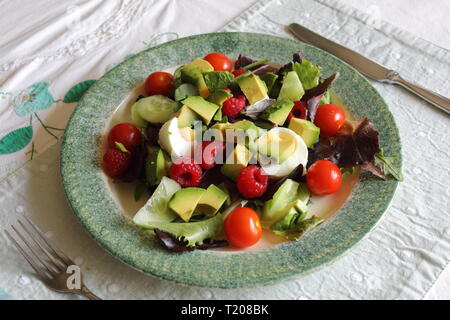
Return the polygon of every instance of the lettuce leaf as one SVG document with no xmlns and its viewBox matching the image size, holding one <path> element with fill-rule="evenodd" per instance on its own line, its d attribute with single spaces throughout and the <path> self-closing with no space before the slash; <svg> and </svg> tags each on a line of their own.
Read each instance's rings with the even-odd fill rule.
<svg viewBox="0 0 450 320">
<path fill-rule="evenodd" d="M 310 231 L 314 228 L 321 224 L 324 220 L 314 216 L 310 218 L 296 222 L 294 221 L 296 220 L 289 217 L 293 222 L 285 224 L 277 224 L 273 226 L 272 231 L 276 234 L 284 237 L 291 241 L 300 239 L 304 234 Z"/>
<path fill-rule="evenodd" d="M 172 83 L 176 89 L 177 88 L 183 83 L 183 82 L 181 78 L 181 69 L 185 66 L 183 65 L 176 69 L 173 75 L 173 79 Z"/>
<path fill-rule="evenodd" d="M 329 77 L 330 78 L 325 79 L 316 86 L 312 88 L 305 90 L 304 96 L 302 97 L 302 101 L 306 102 L 307 105 L 308 115 L 311 121 L 314 122 L 315 115 L 318 107 L 322 104 L 323 98 L 324 96 L 333 84 L 339 77 L 339 73 L 335 73 Z"/>
<path fill-rule="evenodd" d="M 133 222 L 137 225 L 144 228 L 153 228 L 152 222 L 171 222 L 179 216 L 168 207 L 168 203 L 171 198 L 181 187 L 177 182 L 167 177 L 163 177 L 160 183 L 148 201 L 136 214 L 133 219 Z"/>
<path fill-rule="evenodd" d="M 231 73 L 226 71 L 211 71 L 209 72 L 205 72 L 203 75 L 206 84 L 210 92 L 213 92 L 219 89 L 221 89 L 228 88 L 233 81 L 235 76 Z"/>
<path fill-rule="evenodd" d="M 403 175 L 400 168 L 396 168 L 394 164 L 395 158 L 393 157 L 385 157 L 384 154 L 383 150 L 380 150 L 375 156 L 374 161 L 374 165 L 378 167 L 385 176 L 391 175 L 393 178 L 399 181 L 403 181 Z"/>
<path fill-rule="evenodd" d="M 190 247 L 188 247 L 185 241 L 181 241 L 176 238 L 170 234 L 157 229 L 155 229 L 155 234 L 161 242 L 165 249 L 174 252 L 192 251 L 197 249 L 200 250 L 204 250 L 228 246 L 228 240 L 218 240 L 206 239 L 203 244 Z"/>
<path fill-rule="evenodd" d="M 321 67 L 307 60 L 302 60 L 301 63 L 295 62 L 293 63 L 292 68 L 297 74 L 305 90 L 315 87 L 319 84 L 319 80 L 321 72 Z"/>
<path fill-rule="evenodd" d="M 217 215 L 209 219 L 196 222 L 191 222 L 187 223 L 183 222 L 149 222 L 149 227 L 168 233 L 176 238 L 177 240 L 185 242 L 188 247 L 193 247 L 197 245 L 201 245 L 205 239 L 211 239 L 218 235 L 222 230 L 223 222 L 223 218 L 222 214 L 217 214 Z"/>
<path fill-rule="evenodd" d="M 244 55 L 240 54 L 235 62 L 235 69 L 237 70 L 249 65 L 257 61 L 255 60 L 250 58 Z"/>
<path fill-rule="evenodd" d="M 238 58 L 235 63 L 235 69 L 238 70 L 240 69 L 245 70 L 249 70 L 253 72 L 254 74 L 258 75 L 262 75 L 270 72 L 277 73 L 279 69 L 275 67 L 268 64 L 266 64 L 270 61 L 266 59 L 256 60 L 250 58 L 241 54 Z"/>
<path fill-rule="evenodd" d="M 182 84 L 175 89 L 174 95 L 175 101 L 181 101 L 191 96 L 198 96 L 199 94 L 197 87 L 191 84 L 187 83 L 183 84 Z"/>
<path fill-rule="evenodd" d="M 343 129 L 335 136 L 326 140 L 322 140 L 315 146 L 315 150 L 321 159 L 331 160 L 341 168 L 347 168 L 368 163 L 374 161 L 375 155 L 380 151 L 379 138 L 379 134 L 370 120 L 366 118 L 358 123 L 352 124 L 351 122 L 347 122 Z"/>
</svg>

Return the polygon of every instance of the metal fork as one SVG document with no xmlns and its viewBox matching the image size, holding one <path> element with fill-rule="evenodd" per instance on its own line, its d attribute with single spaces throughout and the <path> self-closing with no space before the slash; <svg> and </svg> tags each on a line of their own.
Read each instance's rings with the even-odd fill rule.
<svg viewBox="0 0 450 320">
<path fill-rule="evenodd" d="M 19 219 L 17 224 L 21 227 L 11 225 L 12 229 L 18 237 L 26 246 L 20 245 L 18 240 L 11 235 L 6 229 L 5 232 L 7 236 L 39 276 L 46 286 L 58 292 L 69 293 L 82 295 L 91 300 L 102 300 L 95 295 L 84 285 L 80 269 L 70 258 L 54 245 L 50 244 L 36 226 L 25 216 L 26 224 Z M 79 276 L 78 283 L 68 283 L 73 280 L 72 272 L 79 272 Z"/>
</svg>

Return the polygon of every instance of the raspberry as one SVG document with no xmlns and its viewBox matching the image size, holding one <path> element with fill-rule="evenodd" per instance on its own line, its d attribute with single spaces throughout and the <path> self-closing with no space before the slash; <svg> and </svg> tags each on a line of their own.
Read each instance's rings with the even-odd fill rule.
<svg viewBox="0 0 450 320">
<path fill-rule="evenodd" d="M 231 73 L 233 74 L 235 78 L 249 71 L 246 70 L 236 70 Z"/>
<path fill-rule="evenodd" d="M 111 148 L 104 154 L 103 161 L 103 167 L 106 174 L 112 178 L 116 177 L 125 171 L 129 166 L 131 162 L 131 154 L 128 152 L 123 152 L 115 148 Z"/>
<path fill-rule="evenodd" d="M 187 157 L 183 157 L 174 162 L 171 167 L 169 173 L 171 178 L 177 182 L 183 187 L 195 187 L 199 185 L 201 181 L 202 174 L 202 170 L 200 165 L 194 163 L 192 159 Z"/>
<path fill-rule="evenodd" d="M 268 177 L 261 168 L 255 165 L 251 165 L 241 170 L 237 178 L 237 186 L 238 190 L 242 196 L 249 199 L 259 197 L 263 195 L 267 189 L 268 183 Z"/>
<path fill-rule="evenodd" d="M 225 148 L 224 143 L 219 141 L 203 141 L 201 145 L 198 145 L 196 152 L 196 156 L 201 157 L 201 162 L 200 166 L 206 170 L 212 169 L 216 164 L 217 159 L 221 157 Z"/>
<path fill-rule="evenodd" d="M 245 108 L 246 104 L 246 100 L 245 96 L 241 95 L 237 95 L 234 97 L 232 97 L 228 99 L 223 103 L 222 110 L 223 115 L 225 115 L 230 118 L 234 118 L 238 116 L 242 109 Z"/>
<path fill-rule="evenodd" d="M 294 117 L 296 118 L 305 119 L 307 118 L 307 104 L 301 101 L 295 101 L 294 104 L 294 106 L 288 116 L 288 120 L 289 120 Z"/>
</svg>

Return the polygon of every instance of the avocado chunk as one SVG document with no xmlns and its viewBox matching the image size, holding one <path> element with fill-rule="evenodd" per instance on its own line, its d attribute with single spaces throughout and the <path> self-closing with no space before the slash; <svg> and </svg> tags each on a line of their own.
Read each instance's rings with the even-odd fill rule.
<svg viewBox="0 0 450 320">
<path fill-rule="evenodd" d="M 295 71 L 291 71 L 284 76 L 282 86 L 279 94 L 278 99 L 289 99 L 292 101 L 298 101 L 301 99 L 305 92 L 301 82 L 296 72 Z"/>
<path fill-rule="evenodd" d="M 282 126 L 285 122 L 295 103 L 291 100 L 286 98 L 282 98 L 284 99 L 280 99 L 261 113 L 260 118 L 271 122 L 276 124 Z"/>
<path fill-rule="evenodd" d="M 168 175 L 167 164 L 168 160 L 168 156 L 160 147 L 148 146 L 148 155 L 145 164 L 146 183 L 150 186 L 158 185 L 161 181 L 162 177 Z"/>
<path fill-rule="evenodd" d="M 205 191 L 205 189 L 193 187 L 185 188 L 178 191 L 174 194 L 169 203 L 169 208 L 178 214 L 185 222 L 189 221 L 199 201 L 203 195 Z"/>
<path fill-rule="evenodd" d="M 228 198 L 228 194 L 218 187 L 212 184 L 206 189 L 199 201 L 195 210 L 196 213 L 202 213 L 208 215 L 213 215 L 218 212 L 222 205 L 226 202 Z"/>
<path fill-rule="evenodd" d="M 268 72 L 260 76 L 260 78 L 264 81 L 269 92 L 271 91 L 279 76 L 272 72 Z"/>
<path fill-rule="evenodd" d="M 196 121 L 200 121 L 201 119 L 199 115 L 186 105 L 183 105 L 181 109 L 180 108 L 180 113 L 178 117 L 178 127 L 181 128 L 187 127 L 191 127 L 194 122 Z"/>
<path fill-rule="evenodd" d="M 224 163 L 221 168 L 221 173 L 230 179 L 236 181 L 239 174 L 241 170 L 245 168 L 248 164 L 252 156 L 251 152 L 247 149 L 244 145 L 238 144 L 233 151 L 228 157 Z"/>
<path fill-rule="evenodd" d="M 228 91 L 223 89 L 219 89 L 215 91 L 207 98 L 208 101 L 216 104 L 220 106 L 222 106 L 225 101 L 234 96 Z"/>
<path fill-rule="evenodd" d="M 218 121 L 222 121 L 223 117 L 222 111 L 221 108 L 219 108 L 213 118 L 213 121 L 220 122 Z"/>
<path fill-rule="evenodd" d="M 253 147 L 254 141 L 260 136 L 261 129 L 255 125 L 252 121 L 248 120 L 242 120 L 234 123 L 218 123 L 214 124 L 211 128 L 217 130 L 221 133 L 222 137 L 221 141 L 226 141 L 230 142 L 243 144 L 250 148 Z M 244 139 L 239 139 L 241 133 Z M 237 131 L 240 130 L 244 132 L 238 133 Z"/>
<path fill-rule="evenodd" d="M 205 124 L 208 125 L 211 121 L 219 108 L 219 106 L 213 103 L 207 101 L 203 98 L 199 96 L 192 96 L 182 101 L 184 105 L 188 106 L 189 108 L 200 116 Z"/>
<path fill-rule="evenodd" d="M 214 68 L 205 60 L 197 58 L 188 64 L 187 64 L 180 70 L 181 76 L 181 80 L 186 83 L 190 83 L 197 86 L 199 92 L 201 96 L 205 98 L 209 96 L 209 91 L 207 86 L 203 77 L 203 73 L 207 72 L 214 71 Z"/>
<path fill-rule="evenodd" d="M 297 133 L 303 140 L 308 148 L 312 148 L 317 141 L 319 140 L 320 130 L 313 122 L 302 119 L 296 118 L 292 118 L 289 123 L 288 128 Z"/>
<path fill-rule="evenodd" d="M 263 154 L 269 157 L 276 159 L 278 163 L 282 163 L 294 154 L 297 146 L 297 142 L 294 134 L 290 134 L 284 130 L 280 131 L 276 130 L 271 130 L 264 135 L 255 142 L 258 148 L 258 152 Z"/>
<path fill-rule="evenodd" d="M 267 95 L 268 91 L 265 82 L 261 80 L 258 76 L 253 73 L 249 75 L 238 79 L 237 82 L 242 91 L 248 100 L 250 104 L 255 104 L 255 103 L 268 97 Z"/>
<path fill-rule="evenodd" d="M 287 179 L 279 188 L 274 194 L 272 199 L 267 201 L 264 205 L 263 209 L 262 218 L 262 222 L 266 225 L 270 226 L 283 218 L 292 207 L 288 205 L 297 200 L 298 198 L 299 183 L 291 179 Z"/>
</svg>

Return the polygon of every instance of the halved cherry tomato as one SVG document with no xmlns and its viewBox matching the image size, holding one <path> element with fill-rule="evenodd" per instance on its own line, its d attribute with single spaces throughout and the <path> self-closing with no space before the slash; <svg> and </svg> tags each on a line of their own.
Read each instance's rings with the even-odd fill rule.
<svg viewBox="0 0 450 320">
<path fill-rule="evenodd" d="M 227 71 L 231 72 L 233 68 L 233 66 L 229 58 L 223 54 L 218 52 L 213 52 L 204 57 L 204 60 L 208 61 L 213 67 L 215 71 Z"/>
<path fill-rule="evenodd" d="M 296 118 L 305 119 L 306 119 L 307 115 L 307 104 L 301 101 L 295 101 L 294 104 L 294 106 L 288 116 L 288 120 L 289 120 L 294 117 Z"/>
<path fill-rule="evenodd" d="M 326 104 L 318 107 L 314 120 L 315 125 L 320 128 L 320 135 L 325 138 L 333 136 L 337 133 L 340 128 L 344 125 L 346 117 L 344 111 L 339 107 L 335 105 L 331 104 Z"/>
<path fill-rule="evenodd" d="M 260 239 L 262 235 L 262 228 L 260 220 L 258 214 L 253 210 L 249 208 L 244 207 L 236 209 L 229 214 L 226 218 L 224 224 L 224 230 L 227 238 L 230 244 L 235 247 L 242 248 L 251 246 L 257 243 Z"/>
<path fill-rule="evenodd" d="M 338 166 L 337 166 L 332 162 L 328 160 L 319 160 L 311 165 L 307 172 L 306 179 L 307 185 L 311 192 L 316 195 L 324 195 L 331 194 L 339 190 L 342 183 L 342 174 Z"/>
<path fill-rule="evenodd" d="M 129 123 L 121 123 L 114 126 L 110 131 L 108 135 L 108 144 L 110 148 L 116 148 L 115 142 L 123 144 L 125 148 L 130 150 L 132 147 L 140 145 L 142 140 L 142 135 L 140 131 L 133 125 Z"/>
<path fill-rule="evenodd" d="M 148 76 L 145 82 L 145 90 L 148 96 L 155 95 L 163 95 L 169 97 L 173 96 L 174 87 L 172 83 L 173 81 L 173 77 L 170 73 L 164 72 L 154 72 Z"/>
</svg>

